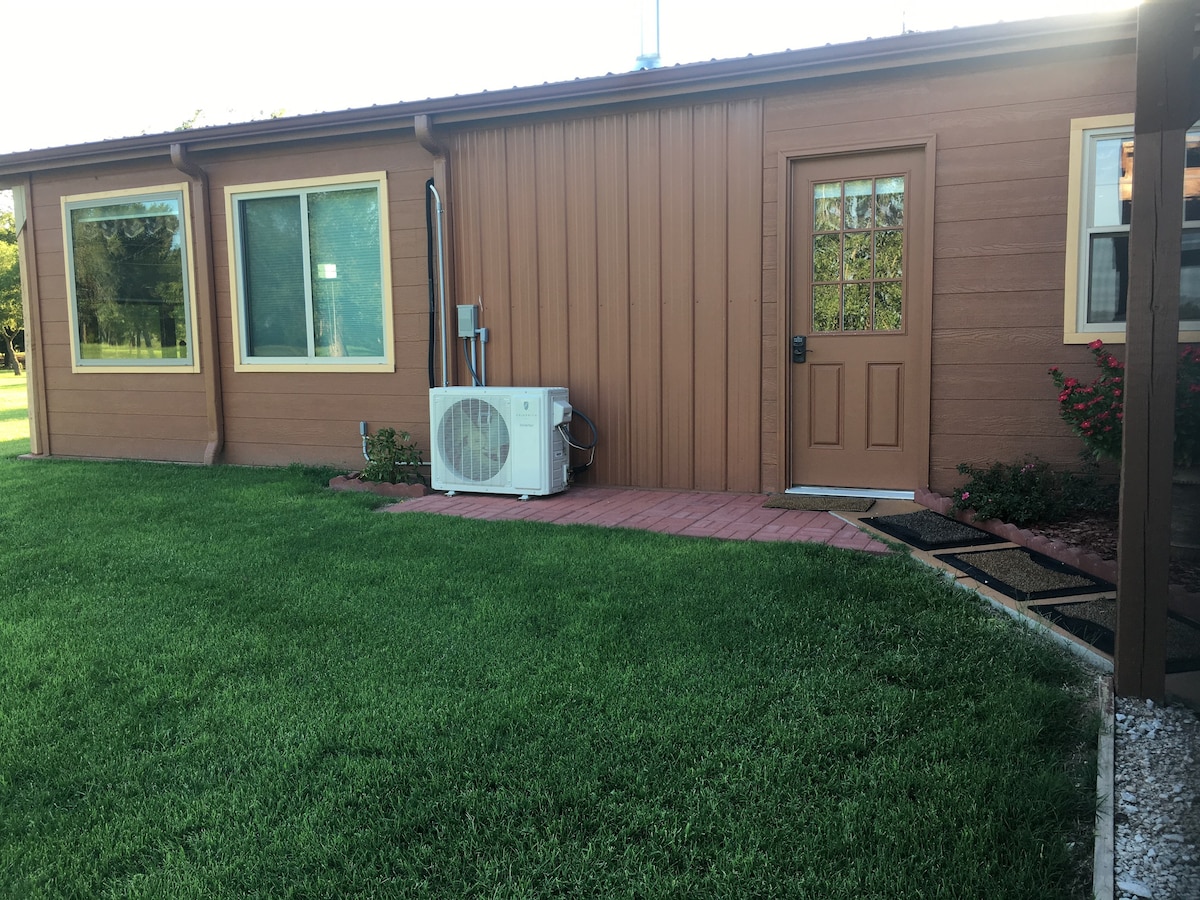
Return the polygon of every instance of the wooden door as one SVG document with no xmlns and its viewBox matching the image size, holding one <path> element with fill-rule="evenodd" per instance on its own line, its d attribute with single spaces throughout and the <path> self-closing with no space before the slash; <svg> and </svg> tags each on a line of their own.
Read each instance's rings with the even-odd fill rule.
<svg viewBox="0 0 1200 900">
<path fill-rule="evenodd" d="M 925 148 L 914 148 L 792 161 L 790 175 L 790 348 L 791 482 L 796 485 L 909 491 L 928 484 L 929 285 L 927 231 Z M 806 342 L 806 353 L 795 353 L 797 338 Z"/>
</svg>

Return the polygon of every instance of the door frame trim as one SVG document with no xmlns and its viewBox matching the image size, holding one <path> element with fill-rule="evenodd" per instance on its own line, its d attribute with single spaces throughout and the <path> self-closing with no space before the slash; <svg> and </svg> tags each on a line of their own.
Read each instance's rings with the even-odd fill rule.
<svg viewBox="0 0 1200 900">
<path fill-rule="evenodd" d="M 936 165 L 936 135 L 928 134 L 840 145 L 783 149 L 777 153 L 777 279 L 778 289 L 776 366 L 777 370 L 777 446 L 781 491 L 796 484 L 792 471 L 792 400 L 789 340 L 792 306 L 792 268 L 790 254 L 793 224 L 791 215 L 792 169 L 794 163 L 880 152 L 918 149 L 923 150 L 925 187 L 922 199 L 927 214 L 920 238 L 926 249 L 918 261 L 928 293 L 923 299 L 929 312 L 921 331 L 913 335 L 920 343 L 920 364 L 916 372 L 916 388 L 924 399 L 919 405 L 920 413 L 915 429 L 925 437 L 917 451 L 924 473 L 921 484 L 912 486 L 914 490 L 928 487 L 930 463 L 930 424 L 932 349 L 935 169 Z"/>
</svg>

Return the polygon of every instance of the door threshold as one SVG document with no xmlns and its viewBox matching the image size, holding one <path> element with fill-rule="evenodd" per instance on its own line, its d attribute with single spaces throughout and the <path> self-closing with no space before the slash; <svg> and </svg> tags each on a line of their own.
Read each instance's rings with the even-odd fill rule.
<svg viewBox="0 0 1200 900">
<path fill-rule="evenodd" d="M 855 497 L 879 499 L 915 500 L 915 491 L 851 488 L 842 488 L 818 486 L 795 486 L 785 490 L 786 494 L 807 495 L 816 495 L 840 497 Z"/>
</svg>

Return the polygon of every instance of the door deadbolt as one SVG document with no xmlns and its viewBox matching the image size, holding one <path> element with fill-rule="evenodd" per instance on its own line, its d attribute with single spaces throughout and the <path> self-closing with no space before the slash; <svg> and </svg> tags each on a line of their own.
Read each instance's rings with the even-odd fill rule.
<svg viewBox="0 0 1200 900">
<path fill-rule="evenodd" d="M 808 350 L 807 345 L 807 337 L 803 335 L 794 335 L 791 340 L 791 357 L 793 363 L 805 363 Z"/>
</svg>

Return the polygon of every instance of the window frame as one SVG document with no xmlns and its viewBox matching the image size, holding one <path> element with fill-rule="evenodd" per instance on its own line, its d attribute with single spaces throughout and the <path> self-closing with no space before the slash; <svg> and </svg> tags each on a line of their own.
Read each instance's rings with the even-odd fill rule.
<svg viewBox="0 0 1200 900">
<path fill-rule="evenodd" d="M 230 287 L 231 315 L 235 371 L 280 372 L 395 372 L 394 312 L 388 208 L 387 172 L 373 172 L 225 186 L 225 205 Z M 379 357 L 253 357 L 248 354 L 247 316 L 245 307 L 243 247 L 241 228 L 240 201 L 271 197 L 304 197 L 307 193 L 324 189 L 346 190 L 357 188 L 373 188 L 379 193 L 379 237 L 383 355 Z M 311 332 L 314 302 L 308 272 L 311 262 L 307 259 L 308 235 L 301 240 L 305 256 L 306 319 Z"/>
<path fill-rule="evenodd" d="M 190 185 L 185 182 L 62 196 L 60 200 L 64 247 L 64 267 L 67 292 L 68 320 L 71 343 L 71 369 L 73 373 L 106 373 L 123 374 L 152 372 L 158 374 L 172 373 L 195 374 L 201 370 L 196 340 L 198 334 L 196 300 L 192 285 L 196 284 L 191 229 Z M 185 314 L 184 331 L 188 354 L 185 358 L 132 360 L 128 359 L 109 360 L 84 358 L 81 352 L 74 261 L 74 237 L 71 225 L 71 211 L 85 207 L 115 205 L 122 202 L 150 202 L 164 199 L 178 200 L 180 204 L 179 222 L 183 233 L 180 239 L 182 261 L 181 272 Z"/>
<path fill-rule="evenodd" d="M 1096 138 L 1134 137 L 1134 117 L 1131 113 L 1106 116 L 1071 119 L 1065 273 L 1064 344 L 1087 344 L 1099 338 L 1110 344 L 1126 343 L 1126 322 L 1091 323 L 1086 323 L 1089 257 L 1087 247 L 1089 232 L 1087 225 L 1091 181 L 1093 176 L 1091 145 Z M 1200 342 L 1200 322 L 1188 320 L 1180 325 L 1179 342 Z M 1111 233 L 1120 229 L 1108 228 Z"/>
</svg>

